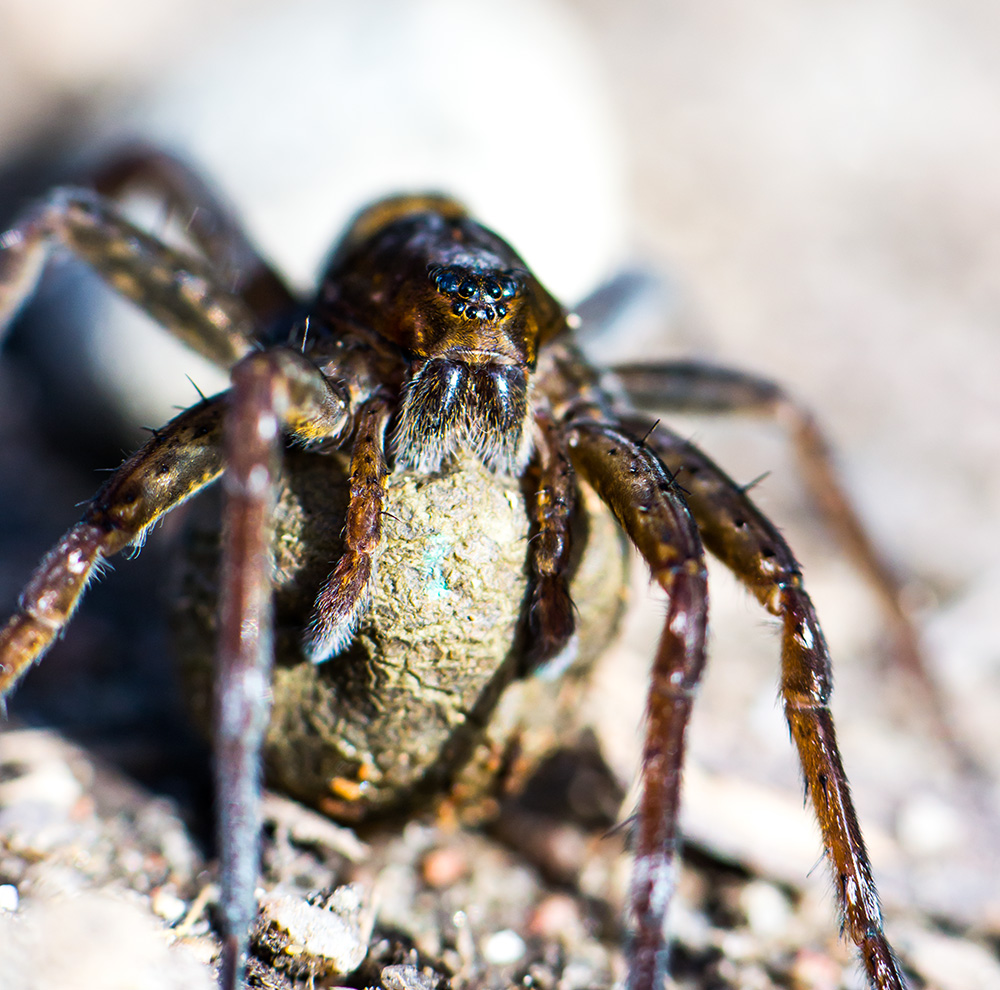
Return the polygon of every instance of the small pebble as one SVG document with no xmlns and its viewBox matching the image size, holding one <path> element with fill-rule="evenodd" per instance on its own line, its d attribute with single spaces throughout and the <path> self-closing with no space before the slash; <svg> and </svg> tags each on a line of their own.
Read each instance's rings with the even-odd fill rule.
<svg viewBox="0 0 1000 990">
<path fill-rule="evenodd" d="M 809 990 L 836 990 L 841 984 L 842 971 L 831 958 L 812 950 L 804 949 L 797 952 L 792 968 L 792 975 L 796 986 L 800 986 Z"/>
<path fill-rule="evenodd" d="M 747 884 L 739 894 L 739 905 L 746 917 L 748 926 L 756 935 L 767 938 L 781 935 L 787 928 L 791 913 L 791 907 L 787 898 L 781 890 L 772 884 L 761 880 L 754 880 Z"/>
<path fill-rule="evenodd" d="M 953 850 L 962 840 L 962 825 L 958 815 L 953 807 L 933 795 L 921 794 L 914 797 L 903 806 L 897 819 L 896 830 L 900 842 L 910 855 L 925 857 L 934 856 Z"/>
<path fill-rule="evenodd" d="M 353 972 L 367 955 L 371 919 L 362 919 L 363 905 L 360 891 L 351 884 L 335 889 L 328 897 L 312 903 L 292 894 L 271 893 L 261 899 L 259 916 L 253 932 L 254 943 L 277 965 L 296 975 L 328 976 Z"/>
<path fill-rule="evenodd" d="M 998 990 L 1000 986 L 1000 963 L 995 952 L 986 947 L 958 938 L 927 930 L 910 930 L 903 941 L 905 954 L 916 970 L 936 990 Z"/>
<path fill-rule="evenodd" d="M 745 932 L 727 931 L 722 934 L 719 940 L 719 946 L 726 959 L 734 963 L 752 959 L 756 956 L 759 947 L 756 939 Z"/>
<path fill-rule="evenodd" d="M 567 894 L 552 894 L 541 901 L 534 910 L 529 921 L 528 930 L 531 935 L 546 939 L 554 939 L 569 931 L 577 931 L 581 926 L 580 912 L 575 900 Z"/>
<path fill-rule="evenodd" d="M 17 910 L 19 902 L 19 894 L 17 888 L 11 884 L 2 884 L 0 887 L 0 912 L 13 912 Z"/>
<path fill-rule="evenodd" d="M 497 932 L 488 938 L 483 947 L 483 957 L 490 963 L 494 965 L 507 965 L 518 961 L 524 954 L 526 950 L 525 943 L 517 933 L 509 929 L 505 929 Z"/>
<path fill-rule="evenodd" d="M 559 979 L 558 986 L 567 990 L 587 990 L 595 986 L 606 986 L 610 985 L 607 974 L 595 968 L 590 962 L 581 960 L 572 960 L 567 962 Z"/>
<path fill-rule="evenodd" d="M 409 964 L 402 964 L 385 967 L 381 970 L 380 979 L 386 990 L 434 990 L 438 982 L 435 978 L 427 976 L 414 966 Z"/>
<path fill-rule="evenodd" d="M 445 847 L 432 850 L 423 857 L 422 866 L 422 873 L 424 881 L 430 886 L 437 889 L 442 889 L 452 886 L 467 874 L 469 865 L 466 856 L 457 849 Z"/>
<path fill-rule="evenodd" d="M 172 925 L 181 920 L 185 915 L 187 908 L 186 902 L 169 888 L 161 887 L 154 892 L 151 899 L 151 904 L 153 912 L 168 923 Z"/>
</svg>

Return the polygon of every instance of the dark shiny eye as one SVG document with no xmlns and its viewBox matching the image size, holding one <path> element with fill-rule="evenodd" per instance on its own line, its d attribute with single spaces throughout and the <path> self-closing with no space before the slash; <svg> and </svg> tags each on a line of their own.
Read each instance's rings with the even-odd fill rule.
<svg viewBox="0 0 1000 990">
<path fill-rule="evenodd" d="M 498 304 L 495 309 L 498 317 L 502 318 L 506 316 L 507 310 L 506 306 L 502 304 Z"/>
<path fill-rule="evenodd" d="M 509 299 L 517 294 L 517 283 L 510 276 L 504 276 L 499 280 L 503 298 Z"/>
<path fill-rule="evenodd" d="M 453 313 L 457 316 L 462 315 L 465 309 L 465 304 L 460 301 L 456 300 L 452 305 L 451 309 Z"/>
<path fill-rule="evenodd" d="M 464 298 L 468 299 L 475 295 L 477 288 L 476 282 L 472 279 L 466 278 L 458 287 L 458 294 Z"/>
<path fill-rule="evenodd" d="M 495 279 L 490 279 L 485 282 L 484 291 L 487 296 L 492 299 L 498 299 L 502 294 L 502 289 L 499 283 Z"/>
<path fill-rule="evenodd" d="M 454 271 L 446 269 L 439 269 L 434 278 L 435 283 L 438 290 L 445 293 L 454 293 L 458 287 L 459 281 L 458 277 Z"/>
</svg>

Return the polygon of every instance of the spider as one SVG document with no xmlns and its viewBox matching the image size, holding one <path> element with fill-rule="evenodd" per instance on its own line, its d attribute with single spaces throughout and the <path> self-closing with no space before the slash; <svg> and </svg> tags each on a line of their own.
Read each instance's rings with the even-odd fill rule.
<svg viewBox="0 0 1000 990">
<path fill-rule="evenodd" d="M 251 245 L 229 211 L 189 166 L 159 150 L 135 149 L 116 158 L 87 188 L 61 187 L 32 207 L 0 239 L 0 325 L 7 325 L 32 290 L 52 246 L 66 248 L 185 343 L 231 373 L 230 390 L 199 402 L 169 422 L 115 472 L 30 578 L 0 638 L 0 696 L 5 698 L 61 632 L 102 560 L 138 544 L 158 518 L 221 477 L 224 506 L 214 721 L 223 939 L 220 986 L 232 990 L 240 983 L 257 880 L 261 753 L 268 727 L 272 665 L 275 516 L 284 460 L 320 463 L 348 452 L 343 511 L 320 526 L 342 536 L 338 560 L 312 584 L 310 613 L 298 648 L 312 671 L 335 669 L 368 611 L 391 500 L 404 479 L 446 479 L 471 470 L 492 486 L 520 487 L 531 538 L 517 545 L 527 582 L 520 632 L 499 646 L 485 674 L 443 722 L 466 727 L 408 751 L 405 774 L 386 769 L 373 737 L 387 731 L 368 705 L 346 703 L 337 723 L 349 739 L 333 771 L 322 770 L 334 811 L 355 818 L 453 784 L 474 749 L 473 737 L 507 687 L 559 666 L 582 637 L 570 585 L 581 521 L 596 497 L 612 512 L 666 594 L 666 615 L 652 665 L 642 756 L 642 788 L 634 818 L 627 985 L 633 990 L 661 988 L 666 974 L 665 917 L 672 896 L 678 849 L 677 825 L 685 731 L 704 664 L 707 611 L 705 548 L 717 556 L 782 624 L 781 697 L 833 873 L 844 929 L 858 948 L 872 988 L 891 990 L 905 986 L 882 925 L 876 888 L 836 741 L 830 710 L 831 666 L 827 647 L 793 552 L 741 488 L 693 444 L 643 415 L 651 410 L 767 411 L 789 417 L 813 483 L 892 609 L 894 587 L 831 473 L 823 442 L 812 420 L 769 381 L 693 362 L 592 369 L 573 341 L 577 320 L 554 299 L 508 244 L 443 195 L 407 195 L 382 200 L 359 214 L 335 250 L 313 300 L 301 303 Z M 116 201 L 137 184 L 156 190 L 187 223 L 188 247 L 170 247 L 127 221 Z M 463 512 L 485 529 L 492 511 L 478 499 Z M 401 705 L 401 718 L 412 732 L 428 712 Z"/>
</svg>

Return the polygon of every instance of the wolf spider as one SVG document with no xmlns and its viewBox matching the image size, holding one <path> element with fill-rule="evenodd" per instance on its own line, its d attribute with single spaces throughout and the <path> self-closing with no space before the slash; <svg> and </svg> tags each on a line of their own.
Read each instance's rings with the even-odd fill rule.
<svg viewBox="0 0 1000 990">
<path fill-rule="evenodd" d="M 0 325 L 7 325 L 32 290 L 51 247 L 66 248 L 185 343 L 231 373 L 231 389 L 185 410 L 161 429 L 111 477 L 33 574 L 0 638 L 0 696 L 5 697 L 62 630 L 103 559 L 141 542 L 157 519 L 221 476 L 225 499 L 214 718 L 223 936 L 222 987 L 233 990 L 241 979 L 257 881 L 261 751 L 269 715 L 273 517 L 286 440 L 315 450 L 312 458 L 342 447 L 351 453 L 346 513 L 327 524 L 344 535 L 340 559 L 318 586 L 300 650 L 317 666 L 347 648 L 368 606 L 388 500 L 399 476 L 447 476 L 458 457 L 481 463 L 497 480 L 522 479 L 532 537 L 523 551 L 528 584 L 519 653 L 498 686 L 528 676 L 571 648 L 577 619 L 568 588 L 573 535 L 585 485 L 609 507 L 666 594 L 666 616 L 655 652 L 646 711 L 641 794 L 634 818 L 627 985 L 634 990 L 662 987 L 666 970 L 664 922 L 674 885 L 684 735 L 705 659 L 707 595 L 704 547 L 717 556 L 782 624 L 781 698 L 832 869 L 844 929 L 858 947 L 872 988 L 891 990 L 905 986 L 883 928 L 875 884 L 836 741 L 830 710 L 831 668 L 826 643 L 793 553 L 741 487 L 692 444 L 635 410 L 747 411 L 777 415 L 791 426 L 809 481 L 903 629 L 895 587 L 837 485 L 816 426 L 777 386 L 747 375 L 692 362 L 592 369 L 573 342 L 574 318 L 552 297 L 507 244 L 443 195 L 403 196 L 380 201 L 358 215 L 332 256 L 314 299 L 304 306 L 250 244 L 228 211 L 188 167 L 161 152 L 141 150 L 122 156 L 98 175 L 91 188 L 60 188 L 28 210 L 0 239 Z M 185 220 L 190 246 L 170 247 L 126 221 L 114 200 L 136 184 L 154 190 Z M 330 784 L 356 819 L 375 806 L 369 766 Z M 447 788 L 465 755 L 443 765 L 446 738 L 395 796 L 403 803 L 415 778 Z M 475 699 L 483 716 L 497 703 L 497 677 Z"/>
</svg>

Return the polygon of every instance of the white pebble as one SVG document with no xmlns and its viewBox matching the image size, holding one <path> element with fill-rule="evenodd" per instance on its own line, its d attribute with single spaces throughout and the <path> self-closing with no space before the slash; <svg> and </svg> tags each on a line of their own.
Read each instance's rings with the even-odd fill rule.
<svg viewBox="0 0 1000 990">
<path fill-rule="evenodd" d="M 19 902 L 19 894 L 17 888 L 11 884 L 2 884 L 0 887 L 0 912 L 13 912 L 17 910 Z"/>
<path fill-rule="evenodd" d="M 175 893 L 167 888 L 159 888 L 152 896 L 151 906 L 155 914 L 170 924 L 174 924 L 183 918 L 187 909 L 186 902 Z"/>
<path fill-rule="evenodd" d="M 483 955 L 488 962 L 494 965 L 504 965 L 514 963 L 524 955 L 526 947 L 524 942 L 518 934 L 511 930 L 507 929 L 495 933 L 487 939 L 483 947 Z"/>
<path fill-rule="evenodd" d="M 935 796 L 923 793 L 914 797 L 906 803 L 900 811 L 896 826 L 898 838 L 908 853 L 914 856 L 928 857 L 938 855 L 954 849 L 960 844 L 963 838 L 962 824 L 954 808 Z"/>
<path fill-rule="evenodd" d="M 790 905 L 788 899 L 781 890 L 772 884 L 761 880 L 756 880 L 747 884 L 740 894 L 739 899 L 740 905 L 746 916 L 748 925 L 755 934 L 765 938 L 779 935 L 786 929 L 790 915 Z"/>
</svg>

